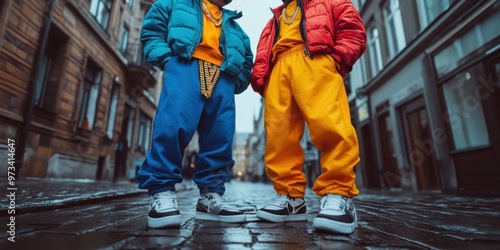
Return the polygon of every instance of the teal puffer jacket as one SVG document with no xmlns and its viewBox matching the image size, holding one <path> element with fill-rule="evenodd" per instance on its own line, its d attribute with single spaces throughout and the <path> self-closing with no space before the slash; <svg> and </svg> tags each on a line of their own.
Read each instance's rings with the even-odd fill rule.
<svg viewBox="0 0 500 250">
<path fill-rule="evenodd" d="M 162 69 L 166 62 L 175 55 L 188 59 L 192 58 L 193 53 L 199 44 L 201 39 L 203 28 L 203 14 L 200 0 L 159 0 L 154 3 L 146 15 L 143 24 L 141 32 L 141 39 L 144 49 L 144 53 L 147 61 L 156 66 Z M 248 87 L 250 74 L 253 64 L 253 55 L 250 46 L 250 41 L 248 36 L 240 27 L 236 20 L 242 16 L 242 13 L 225 9 L 223 9 L 224 15 L 222 26 L 220 45 L 221 52 L 224 57 L 220 70 L 234 77 L 235 81 L 235 94 L 241 93 Z"/>
</svg>

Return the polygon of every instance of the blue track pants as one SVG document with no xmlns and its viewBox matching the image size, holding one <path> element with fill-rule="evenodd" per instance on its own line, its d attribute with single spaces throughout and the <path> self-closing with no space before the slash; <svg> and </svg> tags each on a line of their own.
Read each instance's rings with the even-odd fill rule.
<svg viewBox="0 0 500 250">
<path fill-rule="evenodd" d="M 197 130 L 199 135 L 199 160 L 195 167 L 197 171 L 192 178 L 201 192 L 215 192 L 223 195 L 225 190 L 224 184 L 228 179 L 234 163 L 232 156 L 232 143 L 235 130 L 235 109 L 234 90 L 235 86 L 232 77 L 222 72 L 210 98 L 206 98 L 200 94 L 200 85 L 198 63 L 197 59 L 188 60 L 175 56 L 166 64 L 164 71 L 164 82 L 153 127 L 152 145 L 141 168 L 138 172 L 139 188 L 148 189 L 149 195 L 165 191 L 174 191 L 176 183 L 182 182 L 181 168 L 184 151 Z"/>
</svg>

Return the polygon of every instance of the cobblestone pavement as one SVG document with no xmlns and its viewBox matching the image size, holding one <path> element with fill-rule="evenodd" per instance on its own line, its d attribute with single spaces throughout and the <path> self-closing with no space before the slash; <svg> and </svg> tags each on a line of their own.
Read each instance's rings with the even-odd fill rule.
<svg viewBox="0 0 500 250">
<path fill-rule="evenodd" d="M 247 223 L 235 224 L 194 220 L 194 207 L 198 198 L 198 190 L 188 183 L 183 184 L 177 194 L 182 217 L 181 229 L 147 229 L 146 224 L 148 197 L 145 192 L 138 190 L 135 183 L 114 184 L 105 182 L 93 183 L 67 181 L 65 189 L 62 185 L 50 185 L 50 183 L 61 184 L 62 181 L 38 180 L 46 185 L 36 185 L 36 181 L 26 181 L 24 195 L 33 198 L 31 202 L 25 197 L 18 196 L 19 214 L 15 215 L 15 243 L 9 241 L 9 226 L 5 226 L 0 243 L 0 249 L 274 249 L 500 249 L 500 198 L 480 198 L 444 195 L 439 192 L 424 192 L 414 193 L 365 190 L 355 199 L 359 222 L 359 228 L 349 236 L 331 234 L 313 229 L 312 220 L 319 211 L 319 198 L 309 190 L 306 197 L 309 213 L 308 222 L 266 223 L 255 218 L 256 210 L 273 200 L 275 195 L 271 184 L 236 182 L 227 183 L 225 197 L 227 201 L 245 211 L 248 217 Z M 40 188 L 39 196 L 56 198 L 73 197 L 71 202 L 53 203 L 49 207 L 43 202 L 37 203 L 37 186 Z M 3 226 L 10 222 L 6 210 L 0 216 Z M 112 195 L 114 189 L 118 196 Z M 40 202 L 45 199 L 38 196 Z"/>
</svg>

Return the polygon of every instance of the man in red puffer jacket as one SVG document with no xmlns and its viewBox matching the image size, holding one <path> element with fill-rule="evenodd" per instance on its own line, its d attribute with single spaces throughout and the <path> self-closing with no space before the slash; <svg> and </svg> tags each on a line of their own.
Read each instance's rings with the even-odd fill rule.
<svg viewBox="0 0 500 250">
<path fill-rule="evenodd" d="M 357 216 L 352 198 L 360 193 L 355 184 L 354 166 L 359 162 L 359 148 L 356 133 L 350 121 L 349 105 L 344 87 L 343 77 L 351 71 L 353 65 L 366 50 L 366 33 L 360 16 L 349 0 L 283 0 L 284 4 L 273 10 L 274 15 L 264 28 L 259 41 L 250 82 L 254 90 L 264 97 L 264 120 L 267 138 L 265 155 L 266 173 L 273 182 L 277 197 L 275 201 L 257 212 L 257 217 L 266 221 L 276 222 L 308 220 L 304 198 L 307 181 L 302 170 L 304 155 L 300 141 L 307 123 L 312 140 L 321 153 L 322 174 L 314 182 L 313 191 L 321 197 L 321 210 L 314 220 L 312 225 L 317 229 L 338 233 L 351 234 L 357 226 Z"/>
</svg>

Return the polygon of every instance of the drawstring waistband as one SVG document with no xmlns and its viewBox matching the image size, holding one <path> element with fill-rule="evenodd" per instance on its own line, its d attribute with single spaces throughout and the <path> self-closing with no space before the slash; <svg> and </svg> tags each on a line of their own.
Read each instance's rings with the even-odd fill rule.
<svg viewBox="0 0 500 250">
<path fill-rule="evenodd" d="M 284 51 L 277 55 L 277 61 L 278 61 L 288 56 L 295 54 L 300 51 L 300 52 L 304 52 L 305 48 L 305 46 L 304 44 L 301 44 L 297 45 Z"/>
</svg>

